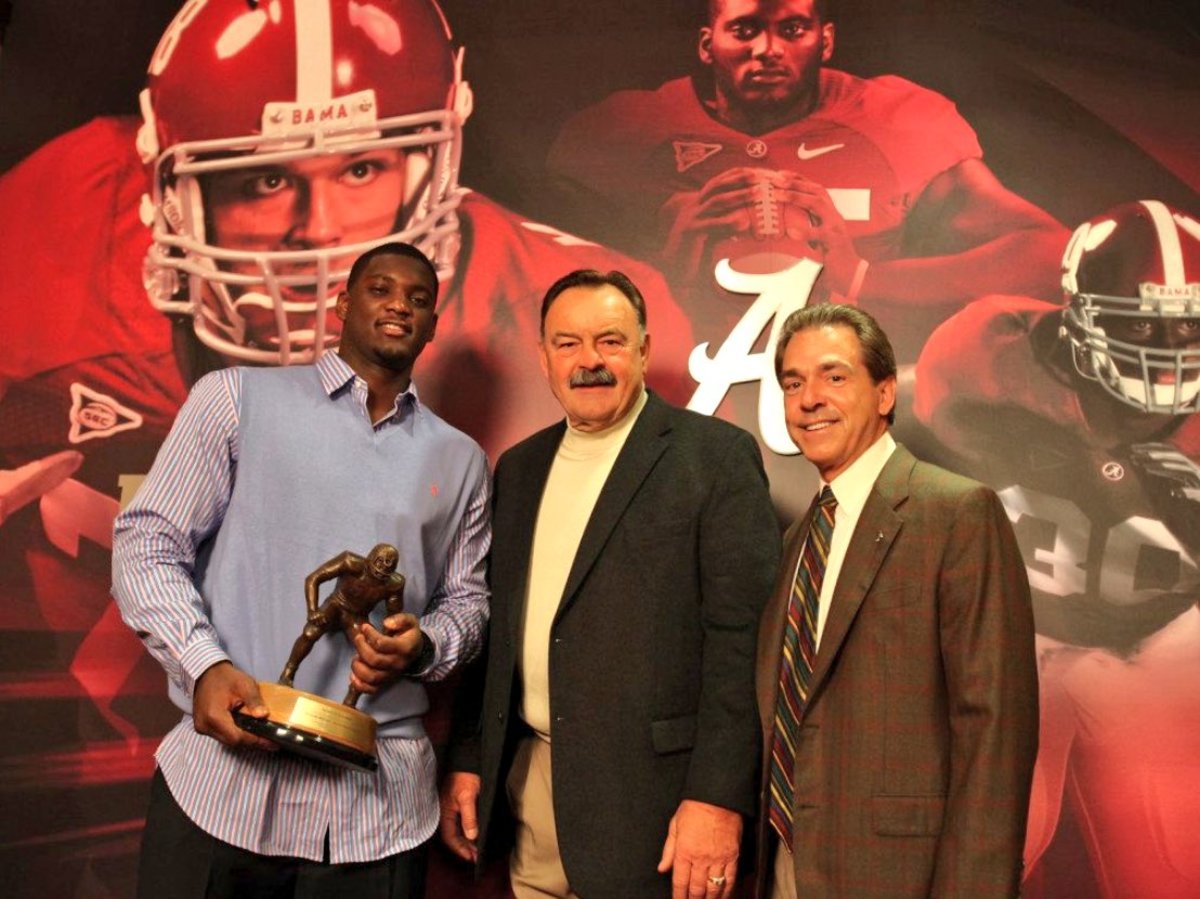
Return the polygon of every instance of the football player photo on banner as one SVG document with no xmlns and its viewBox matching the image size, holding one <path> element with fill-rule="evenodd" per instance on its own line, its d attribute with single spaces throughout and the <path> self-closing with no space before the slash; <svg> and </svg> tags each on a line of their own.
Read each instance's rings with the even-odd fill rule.
<svg viewBox="0 0 1200 899">
<path fill-rule="evenodd" d="M 434 261 L 440 283 L 437 328 L 414 379 L 421 401 L 480 444 L 490 458 L 562 415 L 537 363 L 542 294 L 571 269 L 622 270 L 646 296 L 650 388 L 672 403 L 738 423 L 758 437 L 780 520 L 796 517 L 810 500 L 816 480 L 788 436 L 772 360 L 782 320 L 806 303 L 851 302 L 874 314 L 895 343 L 900 370 L 896 437 L 918 455 L 986 482 L 999 493 L 1020 541 L 1035 604 L 1043 719 L 1025 851 L 1024 896 L 1200 896 L 1200 831 L 1190 823 L 1190 799 L 1200 788 L 1200 298 L 1200 92 L 1193 72 L 1200 30 L 1179 4 L 1058 0 L 897 4 L 874 0 L 668 0 L 46 0 L 0 7 L 0 480 L 0 651 L 5 719 L 0 846 L 8 896 L 131 896 L 155 748 L 181 714 L 167 699 L 162 673 L 121 619 L 109 594 L 113 518 L 137 491 L 192 384 L 215 368 L 310 364 L 339 346 L 336 300 L 359 253 L 386 240 L 412 242 Z M 506 895 L 503 869 L 475 888 L 471 872 L 433 851 L 430 895 Z M 426 726 L 440 749 L 452 687 L 436 698 Z"/>
</svg>

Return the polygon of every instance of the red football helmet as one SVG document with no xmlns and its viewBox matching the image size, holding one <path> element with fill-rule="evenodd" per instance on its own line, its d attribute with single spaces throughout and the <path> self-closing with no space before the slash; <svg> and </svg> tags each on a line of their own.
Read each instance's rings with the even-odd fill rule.
<svg viewBox="0 0 1200 899">
<path fill-rule="evenodd" d="M 1064 314 L 1063 334 L 1071 342 L 1076 369 L 1084 376 L 1101 384 L 1114 398 L 1147 412 L 1186 415 L 1200 410 L 1200 225 L 1194 217 L 1152 200 L 1121 205 L 1086 222 L 1075 231 L 1064 253 L 1062 282 L 1068 306 Z"/>
<path fill-rule="evenodd" d="M 446 278 L 452 270 L 459 245 L 457 209 L 463 191 L 458 184 L 462 124 L 470 113 L 471 96 L 445 19 L 434 0 L 189 0 L 166 30 L 149 65 L 138 148 L 153 171 L 152 193 L 143 200 L 143 218 L 154 234 L 144 273 L 148 293 L 157 309 L 191 317 L 198 340 L 232 359 L 269 364 L 308 363 L 337 341 L 339 329 L 332 310 L 354 257 L 383 241 L 407 241 L 422 248 Z"/>
</svg>

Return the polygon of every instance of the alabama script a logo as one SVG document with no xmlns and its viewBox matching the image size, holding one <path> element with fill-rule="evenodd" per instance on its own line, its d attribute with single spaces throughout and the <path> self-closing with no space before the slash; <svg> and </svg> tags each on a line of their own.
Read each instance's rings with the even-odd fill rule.
<svg viewBox="0 0 1200 899">
<path fill-rule="evenodd" d="M 714 355 L 710 358 L 708 342 L 695 347 L 689 357 L 689 372 L 698 385 L 686 408 L 708 415 L 713 414 L 733 384 L 760 381 L 758 422 L 760 435 L 768 448 L 779 455 L 796 455 L 798 451 L 787 433 L 783 413 L 783 397 L 774 372 L 774 359 L 779 333 L 788 315 L 806 305 L 822 265 L 810 259 L 801 259 L 789 268 L 773 273 L 747 274 L 733 269 L 725 258 L 715 266 L 714 276 L 718 286 L 729 292 L 757 297 Z M 762 352 L 753 352 L 754 344 L 769 325 L 769 337 Z"/>
</svg>

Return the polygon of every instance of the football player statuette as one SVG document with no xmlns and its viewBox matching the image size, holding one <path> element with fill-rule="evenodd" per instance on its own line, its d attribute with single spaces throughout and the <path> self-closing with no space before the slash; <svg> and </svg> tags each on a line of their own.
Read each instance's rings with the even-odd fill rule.
<svg viewBox="0 0 1200 899">
<path fill-rule="evenodd" d="M 300 754 L 351 767 L 374 771 L 378 764 L 375 755 L 376 720 L 355 708 L 361 693 L 351 686 L 341 703 L 295 689 L 292 685 L 298 668 L 320 638 L 331 631 L 341 630 L 350 642 L 378 603 L 385 602 L 385 617 L 403 612 L 404 575 L 396 571 L 399 556 L 395 546 L 378 544 L 364 557 L 346 550 L 309 574 L 305 581 L 306 622 L 276 684 L 260 683 L 260 690 L 271 714 L 262 720 L 239 712 L 235 713 L 239 726 Z M 324 603 L 319 603 L 318 586 L 336 577 L 336 587 Z"/>
</svg>

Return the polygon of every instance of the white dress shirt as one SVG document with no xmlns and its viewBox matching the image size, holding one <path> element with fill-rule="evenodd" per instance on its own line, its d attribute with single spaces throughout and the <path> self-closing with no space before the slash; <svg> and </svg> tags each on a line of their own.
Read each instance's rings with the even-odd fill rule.
<svg viewBox="0 0 1200 899">
<path fill-rule="evenodd" d="M 833 531 L 820 596 L 815 644 L 818 651 L 838 579 L 847 550 L 868 497 L 880 473 L 897 446 L 890 432 L 886 432 L 842 473 L 828 483 L 837 501 Z M 826 482 L 822 480 L 818 491 L 826 486 Z"/>
</svg>

